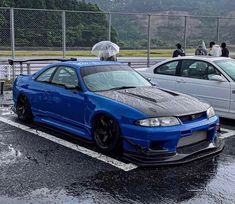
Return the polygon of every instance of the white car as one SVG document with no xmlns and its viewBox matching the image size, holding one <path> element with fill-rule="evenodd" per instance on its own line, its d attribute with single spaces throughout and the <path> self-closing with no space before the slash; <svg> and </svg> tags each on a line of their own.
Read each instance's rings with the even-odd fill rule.
<svg viewBox="0 0 235 204">
<path fill-rule="evenodd" d="M 161 88 L 168 89 L 184 93 L 198 98 L 203 101 L 205 101 L 212 105 L 215 109 L 218 115 L 226 118 L 235 119 L 235 60 L 231 59 L 232 58 L 197 56 L 189 56 L 185 57 L 181 57 L 169 59 L 155 65 L 149 68 L 135 69 L 140 73 L 146 78 L 150 78 L 152 82 L 157 84 Z"/>
</svg>

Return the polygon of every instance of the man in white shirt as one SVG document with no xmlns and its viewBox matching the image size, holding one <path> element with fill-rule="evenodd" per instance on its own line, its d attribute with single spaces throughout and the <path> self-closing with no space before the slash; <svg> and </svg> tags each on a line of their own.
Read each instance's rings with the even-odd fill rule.
<svg viewBox="0 0 235 204">
<path fill-rule="evenodd" d="M 210 56 L 219 57 L 223 54 L 222 53 L 221 47 L 213 42 L 210 42 L 210 47 L 208 55 Z"/>
</svg>

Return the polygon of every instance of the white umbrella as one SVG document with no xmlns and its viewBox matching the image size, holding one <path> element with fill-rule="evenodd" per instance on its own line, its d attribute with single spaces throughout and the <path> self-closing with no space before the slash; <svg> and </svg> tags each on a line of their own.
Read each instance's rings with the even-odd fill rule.
<svg viewBox="0 0 235 204">
<path fill-rule="evenodd" d="M 93 47 L 91 52 L 95 55 L 99 57 L 102 57 L 107 58 L 115 55 L 118 54 L 120 49 L 118 45 L 109 41 L 102 41 L 97 43 L 93 46 Z"/>
</svg>

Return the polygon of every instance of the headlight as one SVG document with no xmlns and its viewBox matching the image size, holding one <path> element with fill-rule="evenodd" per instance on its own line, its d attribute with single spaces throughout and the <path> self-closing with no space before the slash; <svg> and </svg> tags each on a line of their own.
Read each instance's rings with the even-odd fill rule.
<svg viewBox="0 0 235 204">
<path fill-rule="evenodd" d="M 214 116 L 215 116 L 215 112 L 213 108 L 214 107 L 210 107 L 207 111 L 207 117 L 210 118 Z"/>
<path fill-rule="evenodd" d="M 173 126 L 178 125 L 180 124 L 179 120 L 175 117 L 161 117 L 157 118 L 152 118 L 141 120 L 139 120 L 135 123 L 141 126 L 150 127 L 157 127 L 164 126 L 162 127 L 169 126 Z"/>
</svg>

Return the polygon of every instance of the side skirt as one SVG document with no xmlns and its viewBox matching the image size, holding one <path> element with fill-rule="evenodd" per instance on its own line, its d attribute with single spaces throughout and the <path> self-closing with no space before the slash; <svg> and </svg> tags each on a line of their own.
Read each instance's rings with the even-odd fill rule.
<svg viewBox="0 0 235 204">
<path fill-rule="evenodd" d="M 85 131 L 80 128 L 74 126 L 69 124 L 65 124 L 59 121 L 55 120 L 54 120 L 51 118 L 44 118 L 36 116 L 35 118 L 34 116 L 34 122 L 36 122 L 48 125 L 62 130 L 73 134 L 83 138 L 87 140 L 92 140 L 92 137 Z"/>
</svg>

